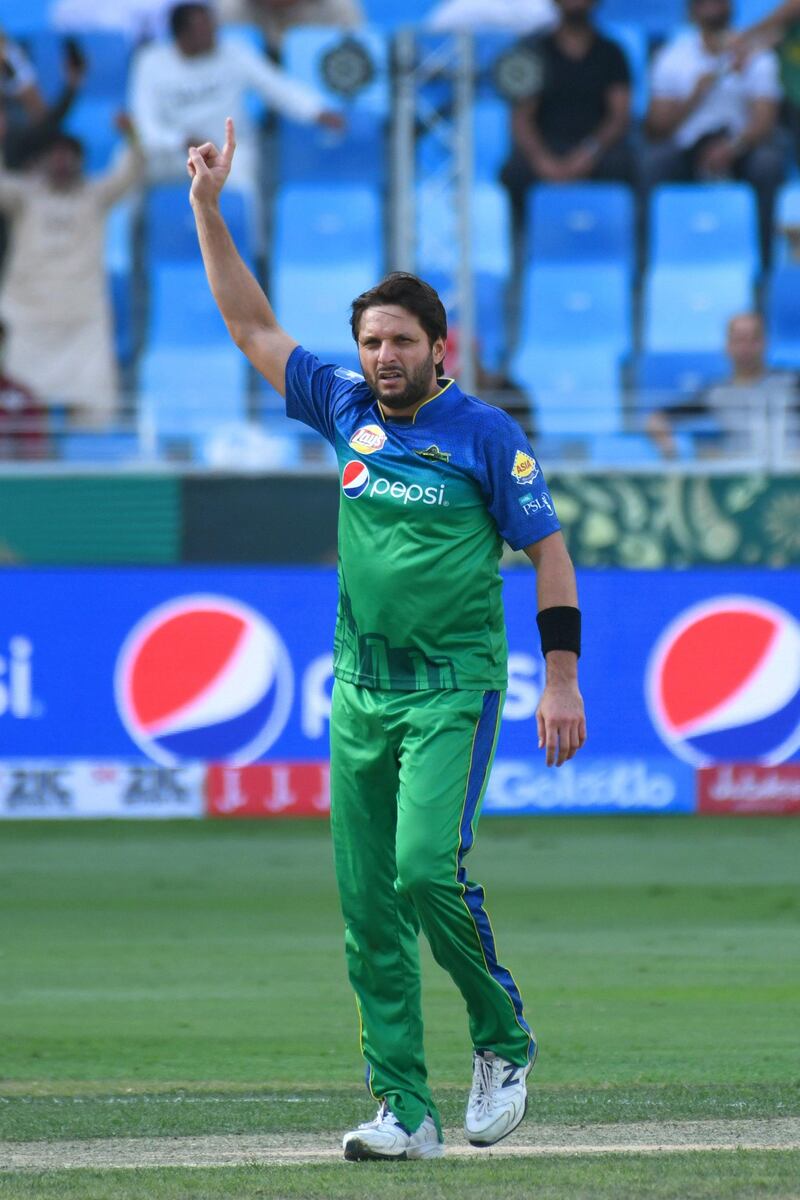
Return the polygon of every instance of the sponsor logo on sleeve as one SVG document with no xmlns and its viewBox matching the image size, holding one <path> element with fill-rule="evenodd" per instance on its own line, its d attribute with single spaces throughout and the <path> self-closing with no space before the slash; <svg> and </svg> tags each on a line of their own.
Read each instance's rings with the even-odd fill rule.
<svg viewBox="0 0 800 1200">
<path fill-rule="evenodd" d="M 334 371 L 334 376 L 356 383 L 364 383 L 364 377 L 360 374 L 347 368 L 339 367 Z"/>
<path fill-rule="evenodd" d="M 375 424 L 368 424 L 357 429 L 350 439 L 349 444 L 350 448 L 362 454 L 369 455 L 383 448 L 386 441 L 386 433 L 381 427 Z"/>
<path fill-rule="evenodd" d="M 528 515 L 539 512 L 545 512 L 550 515 L 554 515 L 554 508 L 551 498 L 548 493 L 544 492 L 537 496 L 530 493 L 523 495 L 518 498 L 523 511 Z"/>
<path fill-rule="evenodd" d="M 535 480 L 539 473 L 539 468 L 537 463 L 533 456 L 524 451 L 518 450 L 515 455 L 511 471 L 512 476 L 519 485 L 531 484 Z"/>
</svg>

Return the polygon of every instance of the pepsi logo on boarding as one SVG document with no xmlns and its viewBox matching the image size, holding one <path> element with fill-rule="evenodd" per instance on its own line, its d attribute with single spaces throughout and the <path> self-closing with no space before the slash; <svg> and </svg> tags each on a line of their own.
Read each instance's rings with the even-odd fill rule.
<svg viewBox="0 0 800 1200">
<path fill-rule="evenodd" d="M 344 495 L 350 499 L 359 498 L 368 486 L 370 481 L 369 471 L 365 464 L 357 460 L 351 460 L 344 467 L 341 484 Z"/>
<path fill-rule="evenodd" d="M 272 625 L 253 608 L 225 596 L 197 594 L 178 597 L 148 612 L 131 631 L 120 650 L 115 671 L 115 690 L 118 713 L 130 737 L 152 760 L 165 765 L 201 760 L 245 764 L 257 759 L 277 740 L 288 721 L 295 689 L 289 653 Z"/>
<path fill-rule="evenodd" d="M 664 630 L 652 652 L 646 671 L 647 701 L 653 723 L 660 737 L 677 756 L 699 767 L 720 762 L 745 762 L 772 765 L 787 761 L 800 747 L 800 625 L 792 614 L 768 601 L 746 596 L 721 596 L 686 609 Z"/>
</svg>

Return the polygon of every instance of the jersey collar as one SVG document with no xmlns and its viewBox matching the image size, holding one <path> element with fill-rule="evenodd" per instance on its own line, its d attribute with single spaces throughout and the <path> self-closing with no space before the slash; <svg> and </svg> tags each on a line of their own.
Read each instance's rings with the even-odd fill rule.
<svg viewBox="0 0 800 1200">
<path fill-rule="evenodd" d="M 423 401 L 410 420 L 399 418 L 388 417 L 380 403 L 376 397 L 376 403 L 382 419 L 384 423 L 397 423 L 412 426 L 423 426 L 440 416 L 443 405 L 434 402 L 445 401 L 447 406 L 462 395 L 455 382 L 452 378 L 442 377 L 440 382 L 443 386 L 432 396 Z"/>
</svg>

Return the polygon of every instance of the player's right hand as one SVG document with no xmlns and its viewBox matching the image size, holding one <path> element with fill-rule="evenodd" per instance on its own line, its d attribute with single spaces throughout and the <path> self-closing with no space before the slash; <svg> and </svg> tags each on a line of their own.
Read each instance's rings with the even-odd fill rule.
<svg viewBox="0 0 800 1200">
<path fill-rule="evenodd" d="M 187 169 L 192 181 L 190 195 L 191 202 L 204 203 L 215 203 L 230 173 L 236 143 L 234 127 L 232 118 L 227 118 L 225 142 L 221 151 L 210 141 L 198 147 L 189 147 Z"/>
</svg>

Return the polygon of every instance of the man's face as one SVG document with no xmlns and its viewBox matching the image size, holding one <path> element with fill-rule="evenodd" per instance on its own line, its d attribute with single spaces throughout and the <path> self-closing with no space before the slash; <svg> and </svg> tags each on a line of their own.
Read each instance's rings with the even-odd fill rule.
<svg viewBox="0 0 800 1200">
<path fill-rule="evenodd" d="M 747 374 L 756 374 L 764 370 L 765 339 L 762 321 L 756 315 L 743 315 L 733 319 L 728 327 L 727 352 L 735 371 Z"/>
<path fill-rule="evenodd" d="M 719 32 L 727 28 L 730 24 L 732 15 L 730 0 L 694 0 L 692 7 L 692 15 L 695 22 L 701 30 L 709 32 Z"/>
<path fill-rule="evenodd" d="M 47 152 L 42 161 L 42 168 L 46 178 L 50 185 L 56 188 L 68 188 L 79 180 L 82 174 L 82 158 L 75 148 L 66 143 L 56 143 Z"/>
<path fill-rule="evenodd" d="M 209 8 L 198 8 L 192 12 L 189 20 L 180 37 L 179 42 L 182 51 L 190 56 L 206 54 L 213 50 L 216 39 L 216 30 L 213 14 Z"/>
<path fill-rule="evenodd" d="M 439 338 L 431 345 L 427 334 L 413 314 L 398 304 L 367 308 L 361 318 L 358 337 L 359 356 L 365 379 L 383 407 L 390 411 L 401 413 L 433 395 L 437 389 L 436 363 L 441 362 L 444 354 L 444 342 Z"/>
</svg>

